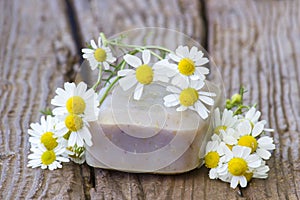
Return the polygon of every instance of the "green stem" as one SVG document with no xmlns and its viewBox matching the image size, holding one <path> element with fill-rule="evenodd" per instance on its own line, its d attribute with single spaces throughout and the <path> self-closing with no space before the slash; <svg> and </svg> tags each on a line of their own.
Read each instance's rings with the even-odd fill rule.
<svg viewBox="0 0 300 200">
<path fill-rule="evenodd" d="M 94 84 L 92 88 L 96 91 L 96 88 L 100 85 L 102 77 L 102 67 L 100 64 L 98 67 L 99 69 L 97 82 Z"/>
<path fill-rule="evenodd" d="M 152 45 L 144 46 L 135 45 L 131 45 L 120 43 L 115 42 L 107 41 L 108 44 L 117 46 L 122 47 L 133 48 L 139 51 L 146 49 L 157 49 L 165 52 L 172 53 L 172 51 L 166 48 L 159 46 Z M 155 56 L 159 59 L 162 60 L 163 58 L 154 52 L 155 51 L 150 50 L 150 53 Z"/>
<path fill-rule="evenodd" d="M 120 78 L 121 77 L 118 77 L 109 85 L 104 94 L 101 98 L 99 102 L 99 106 L 101 106 L 101 105 L 105 99 L 112 88 L 117 82 Z M 123 60 L 120 64 L 120 70 L 124 69 L 126 65 L 126 62 Z"/>
<path fill-rule="evenodd" d="M 102 32 L 101 31 L 100 36 L 102 40 L 103 45 L 106 46 L 107 46 L 107 45 L 109 42 L 106 38 L 105 34 Z"/>
<path fill-rule="evenodd" d="M 121 77 L 118 77 L 109 85 L 104 94 L 100 100 L 99 102 L 99 106 L 101 106 L 101 105 L 107 96 L 111 89 L 116 83 L 120 78 Z"/>
<path fill-rule="evenodd" d="M 108 44 L 122 47 L 134 48 L 141 49 L 156 49 L 171 53 L 172 53 L 172 51 L 166 48 L 160 46 L 152 45 L 145 46 L 135 45 L 131 45 L 120 43 L 113 42 L 109 41 L 107 41 Z"/>
</svg>

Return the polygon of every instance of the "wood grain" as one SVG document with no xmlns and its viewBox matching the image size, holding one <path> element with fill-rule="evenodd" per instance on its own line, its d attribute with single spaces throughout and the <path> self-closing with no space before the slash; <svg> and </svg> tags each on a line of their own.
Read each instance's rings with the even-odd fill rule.
<svg viewBox="0 0 300 200">
<path fill-rule="evenodd" d="M 98 1 L 94 0 L 40 1 L 34 0 L 18 1 L 0 0 L 0 120 L 0 199 L 180 199 L 292 199 L 300 199 L 300 161 L 299 157 L 300 117 L 300 42 L 300 5 L 300 1 L 250 0 L 241 1 L 237 0 L 172 0 L 168 1 L 160 0 L 116 0 Z M 247 102 L 257 102 L 263 118 L 269 121 L 268 125 L 277 131 L 270 134 L 275 138 L 276 149 L 268 163 L 271 169 L 268 180 L 253 180 L 247 189 L 239 190 L 231 190 L 228 184 L 215 180 L 210 180 L 207 175 L 208 171 L 203 167 L 184 174 L 171 176 L 144 174 L 137 174 L 90 168 L 86 165 L 79 166 L 72 163 L 65 164 L 62 170 L 51 171 L 27 168 L 29 147 L 27 130 L 31 122 L 38 121 L 40 117 L 39 110 L 49 105 L 50 100 L 53 96 L 55 88 L 62 85 L 64 81 L 73 80 L 74 69 L 78 64 L 78 53 L 87 41 L 98 36 L 100 30 L 110 36 L 125 30 L 144 26 L 170 28 L 184 33 L 206 46 L 210 54 L 219 68 L 222 75 L 227 96 L 237 92 L 240 86 L 244 85 L 248 90 L 246 97 Z"/>
<path fill-rule="evenodd" d="M 74 63 L 75 49 L 66 14 L 66 8 L 64 2 L 60 1 L 36 1 L 32 0 L 20 1 L 12 1 L 6 0 L 0 2 L 0 33 L 1 37 L 0 42 L 0 115 L 1 122 L 0 131 L 0 199 L 75 199 L 84 198 L 84 193 L 82 183 L 81 169 L 78 165 L 70 164 L 64 165 L 63 169 L 54 171 L 27 168 L 29 146 L 27 130 L 31 122 L 39 121 L 40 115 L 39 110 L 48 106 L 56 88 L 62 85 L 65 80 L 65 75 L 72 71 L 72 66 Z"/>
<path fill-rule="evenodd" d="M 300 117 L 300 108 L 299 104 L 300 90 L 300 84 L 299 80 L 300 70 L 300 48 L 299 44 L 300 28 L 300 18 L 299 14 L 300 6 L 300 1 L 249 1 L 227 0 L 223 1 L 213 0 L 208 0 L 207 4 L 209 39 L 209 50 L 215 61 L 220 67 L 225 85 L 227 89 L 227 94 L 231 94 L 236 91 L 243 84 L 248 90 L 246 96 L 248 102 L 257 102 L 259 107 L 262 111 L 262 117 L 269 122 L 269 126 L 275 129 L 275 132 L 271 134 L 275 139 L 276 149 L 273 153 L 273 157 L 268 162 L 271 169 L 268 180 L 253 180 L 247 189 L 243 190 L 244 196 L 250 199 L 300 199 L 300 170 L 299 143 L 300 131 L 299 127 Z"/>
</svg>

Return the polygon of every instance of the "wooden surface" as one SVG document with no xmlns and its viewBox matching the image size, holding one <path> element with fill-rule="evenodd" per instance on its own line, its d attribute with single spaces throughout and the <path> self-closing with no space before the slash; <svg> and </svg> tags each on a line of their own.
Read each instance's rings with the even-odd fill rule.
<svg viewBox="0 0 300 200">
<path fill-rule="evenodd" d="M 299 157 L 300 111 L 300 1 L 244 0 L 208 0 L 204 1 L 192 0 L 134 0 L 130 1 L 122 0 L 34 1 L 35 0 L 18 1 L 2 0 L 0 4 L 0 117 L 1 121 L 0 132 L 0 199 L 196 199 L 300 199 L 300 161 Z M 276 149 L 268 163 L 271 169 L 268 180 L 253 180 L 245 190 L 231 190 L 228 184 L 209 179 L 207 175 L 208 171 L 204 168 L 180 175 L 170 176 L 126 173 L 92 168 L 85 165 L 80 166 L 72 163 L 64 164 L 63 169 L 52 171 L 27 168 L 29 148 L 27 130 L 30 123 L 39 120 L 39 109 L 49 106 L 56 87 L 62 86 L 64 81 L 73 80 L 74 71 L 80 64 L 80 50 L 89 39 L 97 37 L 100 30 L 109 36 L 128 29 L 145 26 L 154 26 L 174 29 L 187 34 L 204 45 L 219 67 L 226 89 L 227 95 L 231 95 L 242 85 L 248 88 L 246 102 L 257 102 L 263 116 L 276 131 L 271 134 L 275 139 Z"/>
</svg>

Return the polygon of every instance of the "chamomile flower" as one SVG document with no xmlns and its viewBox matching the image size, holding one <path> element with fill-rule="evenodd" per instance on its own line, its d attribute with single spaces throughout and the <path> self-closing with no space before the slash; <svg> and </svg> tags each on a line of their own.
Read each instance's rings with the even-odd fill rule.
<svg viewBox="0 0 300 200">
<path fill-rule="evenodd" d="M 227 178 L 222 178 L 222 180 L 225 179 L 230 180 L 230 185 L 232 188 L 236 188 L 240 183 L 241 187 L 247 187 L 247 182 L 246 173 L 248 173 L 250 168 L 254 169 L 259 167 L 260 165 L 261 167 L 261 162 L 262 162 L 258 155 L 254 154 L 251 154 L 251 149 L 247 147 L 239 146 L 234 146 L 230 152 L 231 153 L 225 153 L 225 160 L 229 161 L 227 162 L 221 167 L 219 171 L 219 175 L 222 177 L 223 176 Z"/>
<path fill-rule="evenodd" d="M 53 117 L 48 115 L 47 117 L 43 116 L 41 117 L 40 122 L 42 123 L 31 123 L 30 125 L 31 129 L 28 130 L 29 135 L 31 135 L 30 139 L 29 137 L 29 142 L 30 142 L 32 146 L 37 146 L 42 143 L 47 150 L 52 150 L 56 147 L 57 147 L 61 140 L 62 140 L 61 136 L 64 136 L 60 132 L 55 129 L 55 126 L 57 122 L 56 118 Z"/>
<path fill-rule="evenodd" d="M 248 120 L 240 122 L 237 127 L 237 131 L 239 132 L 240 136 L 237 142 L 237 144 L 241 146 L 245 146 L 251 148 L 251 153 L 252 153 L 256 152 L 258 156 L 259 156 L 263 159 L 269 159 L 271 155 L 272 154 L 268 151 L 275 149 L 275 146 L 272 138 L 268 136 L 264 136 L 257 139 L 257 137 L 261 135 L 264 131 L 264 122 L 258 122 L 252 127 L 251 123 Z"/>
<path fill-rule="evenodd" d="M 219 134 L 220 132 L 220 130 L 222 130 L 226 131 L 228 127 L 229 128 L 235 128 L 235 127 L 238 122 L 237 116 L 234 116 L 233 111 L 225 109 L 224 110 L 221 115 L 220 110 L 219 108 L 216 108 L 214 112 L 213 124 L 214 126 L 214 133 Z"/>
<path fill-rule="evenodd" d="M 210 179 L 214 179 L 218 178 L 218 174 L 217 172 L 222 165 L 223 163 L 222 157 L 224 154 L 224 143 L 220 143 L 217 141 L 209 141 L 206 146 L 206 149 L 204 159 L 205 166 L 210 169 L 209 174 Z"/>
<path fill-rule="evenodd" d="M 202 56 L 204 56 L 204 55 L 202 51 L 198 51 L 198 47 L 193 47 L 189 50 L 190 49 L 186 46 L 180 46 L 175 50 L 175 54 L 171 53 L 167 56 L 177 64 L 170 64 L 169 67 L 174 72 L 173 74 L 174 78 L 173 78 L 171 83 L 175 85 L 177 85 L 185 81 L 185 82 L 189 82 L 189 80 L 199 80 L 203 81 L 206 79 L 206 75 L 209 73 L 209 69 L 205 67 L 199 67 L 209 62 L 208 58 Z"/>
<path fill-rule="evenodd" d="M 241 119 L 242 121 L 245 120 L 249 120 L 253 127 L 256 123 L 263 123 L 265 125 L 267 122 L 264 120 L 259 121 L 260 115 L 261 117 L 261 112 L 257 110 L 256 109 L 255 107 L 251 107 L 246 113 L 244 118 L 243 116 Z M 264 132 L 265 131 L 271 132 L 275 130 L 268 128 L 264 128 Z"/>
<path fill-rule="evenodd" d="M 94 40 L 90 40 L 91 48 L 83 48 L 82 51 L 84 54 L 83 53 L 83 58 L 88 60 L 90 64 L 92 70 L 97 69 L 95 68 L 103 66 L 107 71 L 109 68 L 109 64 L 115 62 L 116 58 L 112 56 L 111 49 L 103 44 L 101 37 L 99 37 L 98 40 L 98 45 L 96 44 Z"/>
<path fill-rule="evenodd" d="M 27 167 L 33 167 L 31 168 L 42 167 L 40 168 L 45 169 L 49 168 L 51 170 L 57 169 L 62 167 L 61 162 L 69 162 L 69 160 L 66 156 L 65 152 L 66 150 L 64 146 L 60 145 L 56 146 L 54 149 L 50 150 L 46 149 L 43 145 L 39 145 L 31 148 L 32 153 L 28 156 L 29 160 Z"/>
<path fill-rule="evenodd" d="M 93 121 L 97 120 L 98 114 L 98 107 L 97 109 L 98 104 L 97 100 L 98 96 L 92 88 L 87 91 L 87 84 L 81 81 L 76 87 L 75 83 L 70 83 L 66 82 L 64 85 L 64 89 L 60 88 L 56 89 L 56 96 L 51 100 L 51 104 L 58 107 L 53 109 L 53 115 L 61 115 L 70 114 L 84 116 L 86 121 Z"/>
<path fill-rule="evenodd" d="M 184 111 L 188 109 L 190 109 L 196 111 L 202 119 L 206 119 L 208 116 L 209 111 L 204 104 L 211 106 L 214 104 L 214 100 L 210 97 L 214 97 L 216 95 L 214 93 L 201 91 L 205 84 L 201 81 L 191 81 L 190 83 L 184 82 L 183 82 L 176 87 L 174 86 L 167 86 L 167 91 L 172 92 L 172 94 L 170 94 L 164 97 L 164 105 L 167 107 L 171 107 L 179 105 L 179 107 L 177 107 L 176 111 Z"/>
<path fill-rule="evenodd" d="M 89 126 L 88 121 L 85 120 L 85 118 L 79 115 L 73 114 L 67 114 L 69 115 L 58 116 L 61 120 L 61 122 L 57 124 L 57 127 L 60 132 L 65 134 L 69 134 L 68 139 L 68 147 L 73 147 L 75 144 L 79 147 L 84 147 L 85 145 L 92 146 L 92 136 L 88 128 Z"/>
<path fill-rule="evenodd" d="M 139 57 L 128 54 L 124 55 L 124 60 L 131 66 L 135 69 L 125 69 L 118 71 L 118 77 L 124 77 L 120 79 L 119 82 L 120 85 L 123 90 L 126 91 L 136 85 L 134 93 L 134 99 L 138 101 L 141 97 L 143 92 L 144 86 L 148 85 L 155 81 L 169 82 L 168 81 L 169 79 L 160 72 L 161 68 L 161 62 L 156 63 L 152 68 L 149 64 L 151 57 L 150 51 L 145 49 L 142 53 L 142 61 Z"/>
</svg>

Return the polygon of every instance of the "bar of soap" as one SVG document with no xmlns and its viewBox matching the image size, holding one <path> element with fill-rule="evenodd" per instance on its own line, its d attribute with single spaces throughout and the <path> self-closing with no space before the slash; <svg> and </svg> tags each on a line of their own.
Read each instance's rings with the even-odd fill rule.
<svg viewBox="0 0 300 200">
<path fill-rule="evenodd" d="M 210 124 L 210 117 L 205 120 L 201 119 L 195 111 L 188 110 L 181 112 L 177 112 L 175 107 L 168 108 L 163 105 L 163 97 L 169 94 L 166 90 L 164 84 L 157 83 L 145 86 L 143 94 L 139 102 L 133 99 L 134 88 L 124 92 L 119 85 L 116 85 L 111 94 L 105 100 L 101 106 L 98 121 L 89 124 L 92 135 L 93 146 L 87 147 L 86 156 L 86 162 L 91 166 L 95 167 L 130 172 L 147 173 L 175 174 L 189 171 L 201 165 L 202 161 L 200 158 L 204 153 L 206 143 L 211 135 Z M 209 91 L 218 94 L 215 98 L 215 105 L 220 103 L 221 99 L 220 90 L 211 83 L 206 82 L 206 87 Z"/>
</svg>

